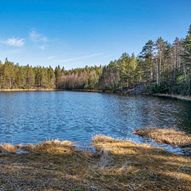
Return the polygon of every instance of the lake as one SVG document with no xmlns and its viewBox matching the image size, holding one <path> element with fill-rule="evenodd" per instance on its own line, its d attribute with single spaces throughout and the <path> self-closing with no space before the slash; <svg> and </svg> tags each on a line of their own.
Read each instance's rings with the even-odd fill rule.
<svg viewBox="0 0 191 191">
<path fill-rule="evenodd" d="M 191 133 L 191 103 L 189 102 L 178 101 L 173 99 L 161 98 L 145 96 L 122 96 L 110 94 L 61 91 L 57 91 L 55 92 L 4 92 L 0 93 L 0 142 L 6 142 L 16 144 L 25 143 L 38 143 L 45 140 L 58 139 L 64 139 L 74 141 L 80 148 L 87 148 L 91 146 L 91 139 L 94 135 L 101 134 L 107 135 L 116 138 L 129 139 L 140 143 L 145 142 L 154 145 L 158 145 L 152 140 L 145 138 L 141 138 L 131 133 L 136 129 L 147 127 L 160 127 L 162 128 L 175 127 L 186 132 Z M 183 152 L 178 148 L 174 148 L 164 145 L 159 145 L 169 150 L 180 153 Z"/>
</svg>

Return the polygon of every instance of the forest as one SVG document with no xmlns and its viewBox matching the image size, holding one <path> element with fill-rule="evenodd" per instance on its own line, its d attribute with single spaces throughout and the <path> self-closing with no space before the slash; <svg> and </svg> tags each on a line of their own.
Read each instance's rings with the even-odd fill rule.
<svg viewBox="0 0 191 191">
<path fill-rule="evenodd" d="M 138 87 L 139 86 L 144 86 L 144 91 L 151 93 L 163 93 L 172 94 L 191 95 L 191 26 L 190 26 L 186 37 L 182 39 L 176 38 L 172 44 L 166 41 L 160 36 L 156 41 L 150 40 L 146 42 L 139 55 L 135 56 L 134 54 L 130 55 L 124 52 L 119 59 L 112 61 L 106 66 L 98 66 L 72 69 L 70 70 L 66 70 L 62 67 L 58 66 L 54 68 L 37 66 L 38 67 L 26 66 L 21 66 L 10 61 L 6 58 L 4 62 L 0 62 L 0 89 L 36 89 L 41 88 L 62 89 L 66 89 L 70 90 L 74 89 L 103 90 L 101 91 L 121 92 Z"/>
</svg>

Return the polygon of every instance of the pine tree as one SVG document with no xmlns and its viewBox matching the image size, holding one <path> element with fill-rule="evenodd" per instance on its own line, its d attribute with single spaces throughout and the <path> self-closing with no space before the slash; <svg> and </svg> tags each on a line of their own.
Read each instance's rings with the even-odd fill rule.
<svg viewBox="0 0 191 191">
<path fill-rule="evenodd" d="M 187 36 L 186 37 L 183 43 L 184 50 L 183 59 L 184 64 L 185 68 L 186 79 L 188 87 L 188 92 L 191 93 L 191 25 L 190 25 Z"/>
<path fill-rule="evenodd" d="M 142 50 L 140 54 L 140 58 L 143 59 L 142 68 L 144 72 L 144 78 L 147 82 L 148 81 L 152 82 L 154 79 L 154 60 L 153 62 L 154 56 L 154 42 L 151 40 L 149 40 L 145 45 Z"/>
<path fill-rule="evenodd" d="M 61 83 L 62 71 L 60 67 L 61 66 L 57 66 L 55 69 L 55 74 L 56 86 L 58 89 L 61 85 Z"/>
</svg>

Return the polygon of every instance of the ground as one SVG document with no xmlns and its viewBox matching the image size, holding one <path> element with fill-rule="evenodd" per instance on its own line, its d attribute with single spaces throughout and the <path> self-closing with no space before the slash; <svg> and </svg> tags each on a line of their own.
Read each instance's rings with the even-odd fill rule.
<svg viewBox="0 0 191 191">
<path fill-rule="evenodd" d="M 191 191 L 191 158 L 189 157 L 176 155 L 157 148 L 152 147 L 144 144 L 136 144 L 132 142 L 112 139 L 111 137 L 97 136 L 92 140 L 92 145 L 96 148 L 95 152 L 80 151 L 75 148 L 71 142 L 53 141 L 45 142 L 38 145 L 21 146 L 17 146 L 16 149 L 24 149 L 30 152 L 23 154 L 15 154 L 13 148 L 8 147 L 14 153 L 7 153 L 5 146 L 0 156 L 0 190 L 29 191 L 56 191 L 60 190 L 73 191 L 84 191 L 88 190 L 97 191 L 97 190 L 104 191 L 118 191 L 126 191 L 157 191 L 161 190 L 166 191 Z"/>
</svg>

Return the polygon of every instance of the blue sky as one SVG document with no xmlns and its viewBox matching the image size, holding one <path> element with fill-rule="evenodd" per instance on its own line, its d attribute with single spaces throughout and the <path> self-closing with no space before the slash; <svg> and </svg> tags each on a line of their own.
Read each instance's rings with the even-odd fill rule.
<svg viewBox="0 0 191 191">
<path fill-rule="evenodd" d="M 109 63 L 109 61 L 118 58 L 124 52 L 139 54 L 145 42 L 150 39 L 154 40 L 160 36 L 171 42 L 177 37 L 183 38 L 186 34 L 191 21 L 191 0 L 0 0 L 0 59 L 4 60 L 7 56 L 9 60 L 17 62 L 22 65 L 30 64 L 31 65 L 55 66 L 59 64 L 67 69 L 78 67 L 82 67 L 86 65 L 104 65 Z"/>
</svg>

